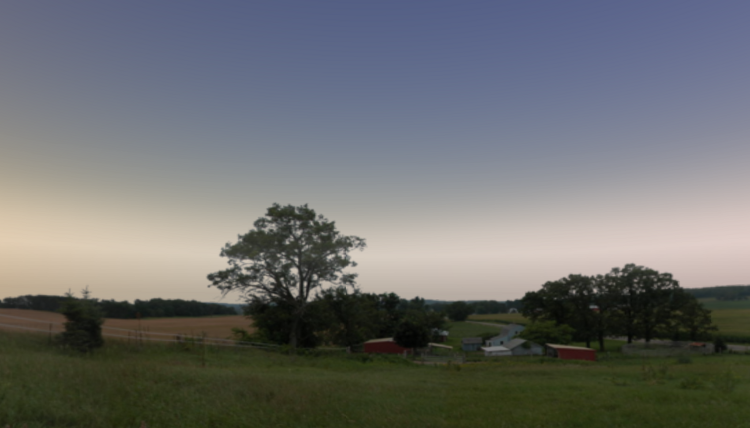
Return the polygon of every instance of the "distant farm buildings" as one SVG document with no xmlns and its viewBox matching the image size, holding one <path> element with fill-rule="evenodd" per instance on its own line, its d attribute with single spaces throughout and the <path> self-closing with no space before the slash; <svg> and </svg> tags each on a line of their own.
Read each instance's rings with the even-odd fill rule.
<svg viewBox="0 0 750 428">
<path fill-rule="evenodd" d="M 539 356 L 543 355 L 543 347 L 536 343 L 519 338 L 515 338 L 508 342 L 507 344 L 499 346 L 489 346 L 481 348 L 485 356 Z"/>
<path fill-rule="evenodd" d="M 518 335 L 522 331 L 526 328 L 522 325 L 516 324 L 509 324 L 502 327 L 500 334 L 489 339 L 485 342 L 485 346 L 490 347 L 503 346 L 508 343 Z"/>
<path fill-rule="evenodd" d="M 507 348 L 503 346 L 489 346 L 487 347 L 482 347 L 481 349 L 484 353 L 485 356 L 511 356 L 512 352 Z"/>
<path fill-rule="evenodd" d="M 393 354 L 414 354 L 415 349 L 404 348 L 396 343 L 393 338 L 382 338 L 378 339 L 374 339 L 363 343 L 363 351 L 366 353 Z M 436 343 L 428 343 L 427 348 L 417 348 L 418 351 L 423 352 L 426 350 L 432 351 L 436 349 L 453 350 L 452 346 Z"/>
<path fill-rule="evenodd" d="M 553 344 L 547 344 L 547 355 L 551 357 L 567 360 L 579 360 L 596 361 L 596 352 L 594 349 L 581 347 Z"/>
<path fill-rule="evenodd" d="M 470 352 L 479 350 L 482 344 L 482 337 L 469 337 L 462 339 L 462 350 Z"/>
<path fill-rule="evenodd" d="M 393 338 L 381 338 L 371 340 L 364 343 L 364 352 L 367 353 L 398 354 L 411 353 L 412 350 L 400 346 L 396 344 Z"/>
<path fill-rule="evenodd" d="M 539 344 L 532 342 L 519 338 L 513 339 L 504 346 L 510 350 L 513 356 L 539 356 L 543 355 L 543 347 Z"/>
</svg>

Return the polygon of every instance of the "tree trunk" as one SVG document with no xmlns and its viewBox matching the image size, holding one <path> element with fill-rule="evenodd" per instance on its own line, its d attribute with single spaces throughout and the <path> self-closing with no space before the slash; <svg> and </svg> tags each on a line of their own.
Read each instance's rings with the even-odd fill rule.
<svg viewBox="0 0 750 428">
<path fill-rule="evenodd" d="M 299 317 L 295 316 L 292 327 L 290 335 L 290 342 L 289 340 L 290 352 L 292 354 L 296 354 L 297 343 L 298 339 Z"/>
<path fill-rule="evenodd" d="M 600 348 L 600 351 L 603 352 L 605 351 L 604 336 L 603 332 L 600 331 L 598 335 L 598 339 Z"/>
</svg>

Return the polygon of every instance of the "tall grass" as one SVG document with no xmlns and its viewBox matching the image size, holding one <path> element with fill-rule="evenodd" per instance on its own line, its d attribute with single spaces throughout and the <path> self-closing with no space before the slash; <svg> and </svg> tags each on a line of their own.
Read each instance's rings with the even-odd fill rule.
<svg viewBox="0 0 750 428">
<path fill-rule="evenodd" d="M 466 364 L 459 370 L 413 364 L 399 357 L 365 358 L 338 353 L 295 357 L 251 349 L 207 348 L 204 368 L 200 348 L 148 344 L 140 348 L 123 343 L 110 343 L 90 357 L 66 352 L 47 344 L 45 337 L 0 332 L 0 426 L 57 427 L 139 427 L 144 420 L 148 427 L 386 427 L 403 426 L 434 427 L 563 427 L 567 426 L 682 427 L 741 426 L 750 420 L 750 410 L 746 404 L 750 396 L 750 361 L 743 355 L 695 357 L 692 364 L 676 364 L 673 359 L 649 360 L 655 371 L 666 375 L 658 383 L 644 381 L 642 359 L 618 358 L 595 363 L 562 361 L 539 358 L 504 358 L 491 363 Z M 680 385 L 693 385 L 684 379 L 698 379 L 705 388 L 689 389 Z"/>
</svg>

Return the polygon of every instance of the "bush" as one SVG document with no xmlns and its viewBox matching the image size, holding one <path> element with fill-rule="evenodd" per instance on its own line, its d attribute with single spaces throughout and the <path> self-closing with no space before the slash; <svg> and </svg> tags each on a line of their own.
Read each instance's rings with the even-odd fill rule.
<svg viewBox="0 0 750 428">
<path fill-rule="evenodd" d="M 83 299 L 75 299 L 70 292 L 66 294 L 67 298 L 59 311 L 66 317 L 65 331 L 59 335 L 62 345 L 82 352 L 91 352 L 95 349 L 103 346 L 104 342 L 102 335 L 101 328 L 103 321 L 102 314 L 95 305 L 94 301 L 90 299 L 90 293 L 87 288 L 83 290 Z"/>
<path fill-rule="evenodd" d="M 725 341 L 721 336 L 717 336 L 714 340 L 714 348 L 716 353 L 721 353 L 727 350 L 728 349 L 727 345 Z"/>
<path fill-rule="evenodd" d="M 738 383 L 738 378 L 732 371 L 728 369 L 728 370 L 719 375 L 714 378 L 713 382 L 714 388 L 724 393 L 729 393 L 733 391 L 736 387 Z"/>
<path fill-rule="evenodd" d="M 694 390 L 704 389 L 704 383 L 700 379 L 696 378 L 686 378 L 681 381 L 679 385 L 681 389 Z"/>
</svg>

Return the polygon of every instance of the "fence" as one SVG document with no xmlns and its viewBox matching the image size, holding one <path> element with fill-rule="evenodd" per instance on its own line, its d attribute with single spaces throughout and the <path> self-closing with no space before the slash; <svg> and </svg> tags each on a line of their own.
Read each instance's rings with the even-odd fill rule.
<svg viewBox="0 0 750 428">
<path fill-rule="evenodd" d="M 452 363 L 461 364 L 465 363 L 465 356 L 462 354 L 438 355 L 433 355 L 424 353 L 419 356 L 419 360 L 425 363 L 436 364 L 443 364 Z"/>
<path fill-rule="evenodd" d="M 243 341 L 205 336 L 188 335 L 179 333 L 170 333 L 154 332 L 147 330 L 134 330 L 112 327 L 102 326 L 102 336 L 128 340 L 141 344 L 145 341 L 167 343 L 176 343 L 180 344 L 195 343 L 215 346 L 255 348 L 268 350 L 273 349 L 285 349 L 280 345 L 265 343 Z M 0 322 L 0 328 L 10 328 L 49 334 L 51 336 L 64 331 L 64 323 L 32 319 L 3 314 L 0 314 L 1 317 L 17 320 L 15 324 Z M 297 348 L 302 352 L 307 351 L 319 353 L 324 352 L 348 352 L 349 348 L 339 347 L 318 347 L 316 348 Z M 114 333 L 108 333 L 104 330 L 116 331 Z M 42 324 L 48 328 L 42 328 Z M 40 327 L 32 327 L 36 324 Z M 162 336 L 160 338 L 150 336 Z"/>
<path fill-rule="evenodd" d="M 714 352 L 714 348 L 713 344 L 708 343 L 703 346 L 690 346 L 690 342 L 684 342 L 674 341 L 674 342 L 654 344 L 635 343 L 623 345 L 621 349 L 622 353 L 628 355 L 637 355 L 647 357 L 660 357 L 702 354 L 710 354 Z"/>
</svg>

